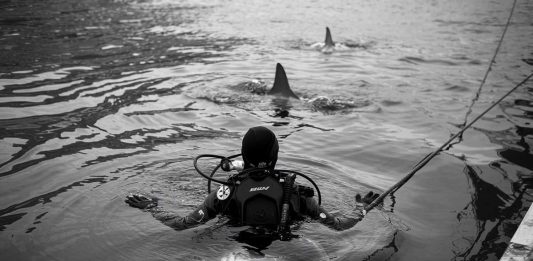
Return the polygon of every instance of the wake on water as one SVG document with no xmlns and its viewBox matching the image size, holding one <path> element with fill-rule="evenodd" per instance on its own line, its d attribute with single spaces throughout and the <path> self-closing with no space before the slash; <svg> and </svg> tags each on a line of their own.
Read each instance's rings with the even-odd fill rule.
<svg viewBox="0 0 533 261">
<path fill-rule="evenodd" d="M 326 27 L 326 36 L 324 42 L 318 42 L 310 45 L 310 48 L 321 52 L 325 54 L 331 54 L 334 52 L 341 52 L 352 51 L 355 49 L 367 49 L 372 46 L 373 42 L 355 42 L 351 41 L 339 42 L 334 42 L 331 35 L 330 31 L 328 27 Z"/>
<path fill-rule="evenodd" d="M 220 89 L 212 89 L 197 91 L 198 96 L 194 98 L 204 99 L 219 104 L 227 104 L 243 108 L 251 106 L 255 109 L 266 110 L 279 109 L 286 110 L 290 108 L 303 109 L 308 109 L 321 112 L 328 114 L 340 112 L 344 113 L 356 111 L 361 111 L 376 112 L 380 111 L 380 107 L 369 100 L 368 98 L 339 96 L 340 97 L 330 97 L 319 94 L 299 94 L 300 98 L 292 91 L 289 85 L 287 77 L 282 66 L 278 63 L 277 67 L 273 87 L 269 90 L 267 83 L 260 79 L 256 79 L 239 83 L 234 85 L 230 85 Z M 278 97 L 273 99 L 282 102 L 275 102 L 276 107 L 282 108 L 272 108 L 272 100 L 267 95 L 272 95 Z"/>
</svg>

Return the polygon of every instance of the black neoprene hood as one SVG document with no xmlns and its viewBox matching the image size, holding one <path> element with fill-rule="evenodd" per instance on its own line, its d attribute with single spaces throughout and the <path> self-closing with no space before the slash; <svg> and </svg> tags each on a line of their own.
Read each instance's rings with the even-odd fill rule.
<svg viewBox="0 0 533 261">
<path fill-rule="evenodd" d="M 277 139 L 274 133 L 266 127 L 258 126 L 249 129 L 242 141 L 242 156 L 245 164 L 244 168 L 255 167 L 265 167 L 274 168 L 276 163 L 279 147 Z"/>
</svg>

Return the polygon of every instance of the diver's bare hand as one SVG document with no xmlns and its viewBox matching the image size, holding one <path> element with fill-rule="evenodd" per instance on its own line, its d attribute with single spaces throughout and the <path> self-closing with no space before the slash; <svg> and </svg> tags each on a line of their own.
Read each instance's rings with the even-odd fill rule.
<svg viewBox="0 0 533 261">
<path fill-rule="evenodd" d="M 141 194 L 136 193 L 138 194 L 129 194 L 126 198 L 125 202 L 131 206 L 134 207 L 142 209 L 146 209 L 151 208 L 157 206 L 157 198 L 150 198 Z"/>
</svg>

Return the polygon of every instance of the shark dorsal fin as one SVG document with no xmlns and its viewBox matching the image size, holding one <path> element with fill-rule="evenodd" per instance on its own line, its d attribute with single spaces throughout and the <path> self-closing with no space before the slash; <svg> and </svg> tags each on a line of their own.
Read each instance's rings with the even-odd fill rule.
<svg viewBox="0 0 533 261">
<path fill-rule="evenodd" d="M 269 94 L 274 95 L 276 95 L 286 97 L 290 97 L 294 98 L 299 99 L 297 95 L 296 96 L 290 88 L 287 77 L 285 71 L 283 67 L 280 63 L 277 63 L 274 83 L 272 88 L 269 92 Z"/>
<path fill-rule="evenodd" d="M 325 46 L 333 46 L 335 45 L 332 39 L 329 27 L 326 27 L 326 31 Z"/>
</svg>

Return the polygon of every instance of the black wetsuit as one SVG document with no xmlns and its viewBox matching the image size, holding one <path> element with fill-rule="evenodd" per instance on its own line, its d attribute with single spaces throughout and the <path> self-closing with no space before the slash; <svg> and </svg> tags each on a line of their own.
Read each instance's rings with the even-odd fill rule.
<svg viewBox="0 0 533 261">
<path fill-rule="evenodd" d="M 235 213 L 237 213 L 232 202 L 234 199 L 230 197 L 224 200 L 217 198 L 217 191 L 211 192 L 201 205 L 191 213 L 184 217 L 180 217 L 174 214 L 169 213 L 157 208 L 153 208 L 149 210 L 155 218 L 167 225 L 177 230 L 184 230 L 204 223 L 211 219 L 215 218 L 219 214 L 226 215 L 235 221 L 239 220 Z M 345 213 L 350 216 L 339 216 L 330 214 L 320 206 L 314 198 L 294 193 L 291 198 L 290 221 L 301 220 L 308 217 L 336 230 L 344 230 L 352 227 L 363 218 L 362 209 L 358 207 L 352 210 L 351 213 Z"/>
</svg>

